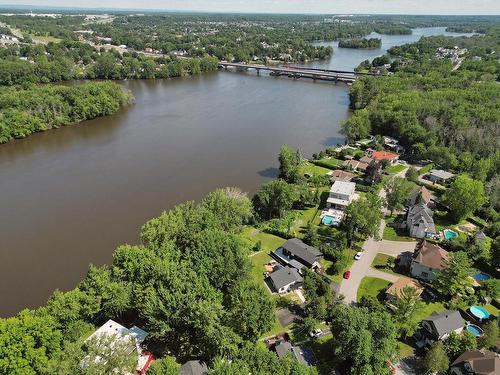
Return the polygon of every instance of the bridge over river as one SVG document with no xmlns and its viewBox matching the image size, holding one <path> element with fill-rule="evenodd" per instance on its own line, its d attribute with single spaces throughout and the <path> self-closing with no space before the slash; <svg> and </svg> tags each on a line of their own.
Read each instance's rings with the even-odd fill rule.
<svg viewBox="0 0 500 375">
<path fill-rule="evenodd" d="M 376 75 L 371 73 L 360 73 L 352 71 L 331 70 L 325 69 L 290 66 L 269 66 L 257 64 L 236 63 L 224 62 L 219 62 L 219 67 L 224 69 L 233 68 L 237 70 L 247 70 L 252 69 L 260 73 L 260 71 L 268 71 L 273 76 L 285 76 L 296 79 L 301 78 L 307 78 L 315 80 L 320 80 L 351 83 L 355 81 L 359 76 L 368 75 Z"/>
</svg>

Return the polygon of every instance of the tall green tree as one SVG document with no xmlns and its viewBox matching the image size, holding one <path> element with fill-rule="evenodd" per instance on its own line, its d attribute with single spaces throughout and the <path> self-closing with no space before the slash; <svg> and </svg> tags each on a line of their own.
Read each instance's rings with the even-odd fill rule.
<svg viewBox="0 0 500 375">
<path fill-rule="evenodd" d="M 422 307 L 423 302 L 422 302 L 416 289 L 410 286 L 407 286 L 402 289 L 399 296 L 395 302 L 396 309 L 394 315 L 398 327 L 403 337 L 407 337 L 412 336 L 417 328 L 420 322 L 418 314 Z"/>
<path fill-rule="evenodd" d="M 353 114 L 348 120 L 344 121 L 341 125 L 341 132 L 346 136 L 349 141 L 355 141 L 366 138 L 370 135 L 371 131 L 371 126 L 368 109 L 360 109 Z"/>
<path fill-rule="evenodd" d="M 431 373 L 444 372 L 448 370 L 449 366 L 449 360 L 447 355 L 443 344 L 441 341 L 437 341 L 430 348 L 425 355 L 424 360 L 424 368 L 427 373 Z"/>
<path fill-rule="evenodd" d="M 347 233 L 349 246 L 352 246 L 353 242 L 358 238 L 365 238 L 371 236 L 378 238 L 382 215 L 381 211 L 382 205 L 380 198 L 373 194 L 367 194 L 367 195 L 351 203 L 346 209 L 343 221 L 343 226 Z"/>
<path fill-rule="evenodd" d="M 483 183 L 480 181 L 474 180 L 466 175 L 459 175 L 452 183 L 449 189 L 445 193 L 442 201 L 450 207 L 451 213 L 457 222 L 472 214 L 486 202 Z"/>
<path fill-rule="evenodd" d="M 280 164 L 279 169 L 280 173 L 279 177 L 290 183 L 295 183 L 299 181 L 300 175 L 299 166 L 300 168 L 301 158 L 300 154 L 298 150 L 293 150 L 289 147 L 287 145 L 283 145 L 280 150 L 279 155 L 279 162 Z"/>
<path fill-rule="evenodd" d="M 443 294 L 454 296 L 458 294 L 462 294 L 465 292 L 465 288 L 468 284 L 467 278 L 471 275 L 472 271 L 470 257 L 464 252 L 456 252 L 454 253 L 449 253 L 449 259 L 444 261 L 444 269 L 438 273 L 438 277 L 436 281 L 436 285 Z"/>
<path fill-rule="evenodd" d="M 268 220 L 274 218 L 283 218 L 286 212 L 291 209 L 296 199 L 296 196 L 294 186 L 281 179 L 274 180 L 262 186 L 260 192 L 255 196 L 253 201 L 255 210 L 261 218 Z"/>
<path fill-rule="evenodd" d="M 484 334 L 478 340 L 478 347 L 485 349 L 491 349 L 496 346 L 497 343 L 500 338 L 500 333 L 497 321 L 491 321 L 486 323 L 483 327 Z"/>
<path fill-rule="evenodd" d="M 477 346 L 477 342 L 476 338 L 473 334 L 466 330 L 460 334 L 452 332 L 448 338 L 444 342 L 445 349 L 448 354 L 451 358 L 455 358 L 459 355 L 467 351 L 474 350 Z"/>
<path fill-rule="evenodd" d="M 394 177 L 386 181 L 384 188 L 386 192 L 386 204 L 392 215 L 395 210 L 399 210 L 403 208 L 404 204 L 408 197 L 414 185 L 403 178 L 398 177 Z"/>
</svg>

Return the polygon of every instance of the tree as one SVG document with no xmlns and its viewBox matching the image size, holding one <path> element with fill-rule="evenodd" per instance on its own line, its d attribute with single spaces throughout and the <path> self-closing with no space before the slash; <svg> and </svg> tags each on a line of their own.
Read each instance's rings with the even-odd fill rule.
<svg viewBox="0 0 500 375">
<path fill-rule="evenodd" d="M 472 273 L 470 257 L 464 252 L 457 252 L 453 253 L 449 253 L 449 259 L 444 261 L 444 269 L 438 273 L 438 277 L 436 281 L 436 285 L 443 294 L 454 296 L 458 294 L 462 294 L 465 292 L 465 288 L 468 284 L 467 278 Z"/>
<path fill-rule="evenodd" d="M 398 177 L 394 177 L 386 182 L 384 185 L 384 188 L 386 192 L 386 204 L 392 215 L 394 210 L 399 210 L 403 208 L 404 204 L 408 197 L 414 185 L 406 180 L 406 179 Z"/>
<path fill-rule="evenodd" d="M 400 292 L 400 294 L 394 304 L 396 308 L 394 315 L 402 336 L 407 337 L 412 336 L 417 328 L 420 322 L 418 318 L 418 313 L 422 306 L 422 302 L 416 289 L 410 286 L 405 286 Z"/>
<path fill-rule="evenodd" d="M 386 361 L 393 360 L 398 347 L 396 328 L 389 314 L 384 311 L 371 311 L 366 308 L 349 306 L 342 304 L 336 304 L 333 309 L 332 314 L 331 330 L 335 333 L 333 340 L 334 353 L 340 360 L 347 361 L 353 375 L 370 374 L 387 374 L 389 371 Z"/>
<path fill-rule="evenodd" d="M 484 204 L 486 200 L 482 182 L 471 179 L 468 175 L 459 175 L 452 183 L 449 189 L 445 193 L 442 201 L 450 207 L 451 213 L 457 222 L 472 214 Z"/>
<path fill-rule="evenodd" d="M 473 334 L 466 330 L 460 334 L 453 332 L 451 332 L 450 336 L 446 339 L 444 343 L 445 349 L 447 353 L 450 357 L 454 358 L 464 352 L 472 350 L 477 347 L 477 342 L 476 338 Z"/>
<path fill-rule="evenodd" d="M 486 323 L 483 327 L 484 334 L 478 340 L 478 345 L 479 347 L 487 350 L 493 348 L 497 343 L 499 339 L 499 329 L 497 321 L 491 321 Z"/>
<path fill-rule="evenodd" d="M 147 372 L 150 375 L 178 375 L 180 366 L 176 361 L 174 357 L 168 356 L 156 360 L 152 363 Z"/>
<path fill-rule="evenodd" d="M 492 241 L 490 249 L 490 258 L 492 263 L 495 267 L 499 267 L 500 265 L 500 236 L 498 236 Z"/>
<path fill-rule="evenodd" d="M 282 218 L 287 211 L 291 209 L 295 200 L 295 195 L 294 186 L 281 179 L 274 180 L 262 186 L 261 190 L 254 198 L 254 208 L 261 218 L 268 220 L 274 218 Z"/>
<path fill-rule="evenodd" d="M 415 167 L 411 166 L 406 172 L 405 176 L 407 180 L 417 183 L 419 176 L 418 171 Z"/>
<path fill-rule="evenodd" d="M 449 360 L 445 351 L 444 344 L 440 341 L 436 341 L 427 352 L 424 358 L 424 368 L 427 373 L 444 372 L 448 370 L 449 366 Z"/>
<path fill-rule="evenodd" d="M 379 230 L 382 216 L 381 209 L 382 206 L 380 198 L 373 194 L 367 194 L 367 195 L 351 203 L 346 209 L 343 224 L 347 234 L 349 246 L 351 247 L 356 237 L 365 238 L 371 236 L 377 238 L 379 234 Z"/>
<path fill-rule="evenodd" d="M 43 373 L 52 361 L 56 360 L 61 351 L 62 339 L 62 334 L 56 327 L 57 323 L 53 318 L 47 315 L 39 316 L 28 310 L 24 310 L 15 317 L 4 319 L 0 319 L 0 373 L 5 374 L 23 374 L 32 375 Z"/>
<path fill-rule="evenodd" d="M 346 137 L 349 142 L 355 141 L 366 138 L 370 135 L 371 131 L 371 126 L 370 122 L 369 113 L 367 109 L 359 109 L 347 120 L 341 123 L 341 131 Z"/>
<path fill-rule="evenodd" d="M 491 300 L 498 299 L 500 296 L 500 279 L 491 278 L 490 279 L 483 281 L 481 287 L 479 294 L 483 301 L 484 301 L 490 304 Z"/>
<path fill-rule="evenodd" d="M 300 154 L 298 150 L 295 151 L 285 145 L 283 145 L 280 150 L 279 155 L 279 162 L 280 164 L 279 169 L 280 173 L 279 177 L 290 183 L 297 183 L 300 177 L 300 173 L 299 169 L 301 160 Z"/>
</svg>

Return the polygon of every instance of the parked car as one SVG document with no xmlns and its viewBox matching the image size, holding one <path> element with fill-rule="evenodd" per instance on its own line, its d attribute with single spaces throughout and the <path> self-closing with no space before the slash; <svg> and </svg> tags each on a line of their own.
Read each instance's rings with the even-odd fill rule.
<svg viewBox="0 0 500 375">
<path fill-rule="evenodd" d="M 318 328 L 316 329 L 315 329 L 311 332 L 309 334 L 310 337 L 313 338 L 321 336 L 323 332 L 322 331 L 322 330 Z"/>
<path fill-rule="evenodd" d="M 357 252 L 354 258 L 355 260 L 359 260 L 361 258 L 362 254 L 362 252 Z"/>
<path fill-rule="evenodd" d="M 351 271 L 350 270 L 346 271 L 343 275 L 344 279 L 349 279 L 351 274 Z"/>
</svg>

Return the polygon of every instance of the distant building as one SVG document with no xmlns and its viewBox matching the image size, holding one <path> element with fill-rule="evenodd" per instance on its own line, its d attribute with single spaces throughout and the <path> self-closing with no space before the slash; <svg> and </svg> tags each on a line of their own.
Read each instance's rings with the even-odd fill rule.
<svg viewBox="0 0 500 375">
<path fill-rule="evenodd" d="M 303 282 L 303 279 L 296 268 L 286 266 L 280 268 L 268 276 L 273 286 L 278 293 L 285 293 L 291 291 L 295 287 L 296 287 Z"/>
<path fill-rule="evenodd" d="M 348 182 L 352 180 L 355 176 L 355 174 L 345 171 L 339 169 L 337 170 L 332 171 L 330 175 L 332 182 L 339 181 L 344 181 Z"/>
<path fill-rule="evenodd" d="M 358 170 L 364 172 L 368 168 L 369 164 L 364 162 L 352 159 L 353 160 L 345 160 L 342 165 L 345 167 L 351 168 L 353 170 Z"/>
<path fill-rule="evenodd" d="M 424 202 L 420 202 L 410 207 L 407 212 L 406 219 L 406 225 L 410 236 L 412 237 L 421 239 L 426 238 L 430 238 L 436 235 L 436 230 L 433 218 L 433 212 Z"/>
<path fill-rule="evenodd" d="M 430 170 L 428 174 L 426 176 L 428 180 L 433 182 L 435 183 L 444 184 L 448 182 L 454 175 L 452 173 L 442 170 Z"/>
<path fill-rule="evenodd" d="M 410 268 L 410 274 L 414 277 L 430 282 L 436 280 L 437 276 L 445 267 L 449 256 L 447 251 L 443 249 L 438 245 L 423 240 L 416 245 L 412 258 Z"/>
<path fill-rule="evenodd" d="M 287 341 L 283 341 L 274 347 L 277 355 L 280 359 L 286 357 L 284 356 L 290 355 L 298 361 L 299 363 L 307 365 L 308 364 L 301 349 L 298 347 L 293 346 Z"/>
<path fill-rule="evenodd" d="M 430 191 L 424 186 L 422 186 L 414 189 L 411 193 L 406 203 L 407 206 L 410 207 L 416 205 L 422 202 L 425 206 L 430 207 L 432 206 L 432 195 Z"/>
<path fill-rule="evenodd" d="M 323 254 L 319 250 L 312 246 L 309 246 L 299 239 L 295 238 L 287 241 L 283 245 L 275 251 L 275 255 L 287 264 L 295 268 L 299 269 L 303 267 L 312 268 L 319 267 L 319 261 L 323 258 Z"/>
<path fill-rule="evenodd" d="M 336 209 L 340 210 L 344 210 L 352 201 L 356 199 L 355 190 L 356 184 L 352 182 L 342 181 L 335 181 L 331 187 L 327 201 L 327 207 Z"/>
<path fill-rule="evenodd" d="M 203 362 L 198 360 L 192 360 L 183 364 L 179 370 L 179 375 L 204 375 L 208 374 L 208 369 L 207 365 Z"/>
<path fill-rule="evenodd" d="M 500 357 L 496 353 L 489 351 L 472 350 L 463 353 L 450 365 L 450 375 L 496 375 L 500 374 Z"/>
<path fill-rule="evenodd" d="M 399 160 L 399 155 L 395 153 L 387 151 L 381 151 L 367 150 L 367 156 L 370 157 L 375 160 L 380 161 L 387 160 L 392 164 L 393 164 Z"/>
<path fill-rule="evenodd" d="M 417 342 L 417 346 L 421 347 L 432 344 L 433 342 L 447 339 L 453 331 L 459 335 L 463 330 L 466 323 L 458 311 L 448 310 L 440 313 L 433 312 L 430 316 L 423 320 L 421 324 L 421 328 L 416 335 Z"/>
<path fill-rule="evenodd" d="M 147 332 L 135 326 L 129 329 L 112 320 L 109 320 L 86 339 L 87 342 L 93 338 L 106 337 L 111 337 L 114 342 L 120 342 L 129 347 L 129 353 L 133 353 L 135 351 L 137 354 L 137 373 L 141 375 L 145 374 L 150 365 L 153 360 L 153 356 L 147 352 L 143 352 L 141 345 L 148 335 Z M 87 357 L 82 360 L 81 366 L 85 368 L 88 361 L 100 361 L 103 359 L 99 357 L 93 358 L 89 358 Z M 117 369 L 118 372 L 121 369 Z"/>
</svg>

